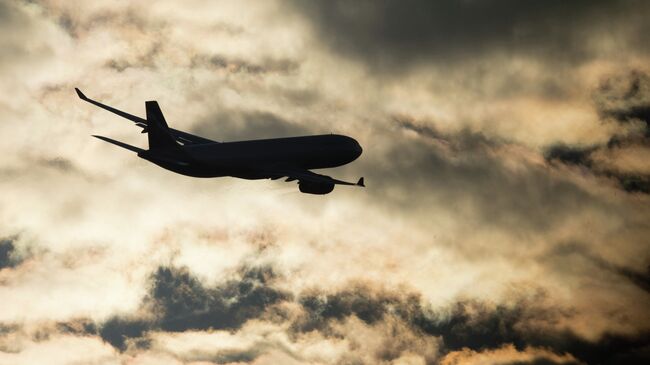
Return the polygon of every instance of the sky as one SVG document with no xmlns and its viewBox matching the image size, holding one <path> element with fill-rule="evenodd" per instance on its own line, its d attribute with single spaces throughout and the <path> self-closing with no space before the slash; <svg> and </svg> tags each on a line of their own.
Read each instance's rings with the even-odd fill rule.
<svg viewBox="0 0 650 365">
<path fill-rule="evenodd" d="M 650 2 L 639 0 L 412 0 L 124 1 L 0 0 L 0 293 L 0 364 L 586 364 L 647 364 L 650 360 L 650 18 Z M 74 87 L 109 105 L 143 117 L 145 100 L 157 100 L 170 126 L 220 141 L 331 133 L 353 136 L 365 149 L 360 158 L 347 166 L 320 172 L 351 182 L 364 175 L 366 188 L 339 187 L 325 197 L 300 194 L 295 182 L 188 178 L 163 170 L 130 153 L 90 137 L 99 133 L 146 149 L 146 138 L 132 123 L 77 99 Z"/>
</svg>

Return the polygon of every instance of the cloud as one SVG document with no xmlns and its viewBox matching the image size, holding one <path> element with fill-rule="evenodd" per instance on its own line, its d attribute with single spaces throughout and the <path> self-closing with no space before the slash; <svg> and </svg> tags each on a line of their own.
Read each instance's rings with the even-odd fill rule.
<svg viewBox="0 0 650 365">
<path fill-rule="evenodd" d="M 284 349 L 294 356 L 305 356 L 296 352 L 295 345 L 319 333 L 326 339 L 345 339 L 367 351 L 374 351 L 374 360 L 392 361 L 410 354 L 419 354 L 427 359 L 444 363 L 457 363 L 460 358 L 475 359 L 494 356 L 504 363 L 515 361 L 552 361 L 556 363 L 594 362 L 615 363 L 618 359 L 641 360 L 649 355 L 644 348 L 650 334 L 626 335 L 607 334 L 595 342 L 586 340 L 561 325 L 564 318 L 573 316 L 573 311 L 554 307 L 550 297 L 544 291 L 514 292 L 508 302 L 500 304 L 475 300 L 460 300 L 446 308 L 433 308 L 417 292 L 391 290 L 362 283 L 351 283 L 337 292 L 314 288 L 296 296 L 275 288 L 285 279 L 277 276 L 271 267 L 240 267 L 234 278 L 213 286 L 207 286 L 185 268 L 160 267 L 151 277 L 151 288 L 138 312 L 112 318 L 98 325 L 82 320 L 59 323 L 56 327 L 58 333 L 98 336 L 116 348 L 133 354 L 166 348 L 158 339 L 163 333 L 183 333 L 189 331 L 211 331 L 226 330 L 233 334 L 245 334 L 251 327 L 266 322 L 278 326 L 274 331 L 286 331 L 295 350 Z M 187 359 L 207 359 L 219 363 L 231 361 L 251 362 L 278 347 L 265 340 L 251 343 L 251 348 L 225 349 L 216 351 L 196 350 L 181 356 Z M 370 338 L 356 337 L 355 331 L 378 337 L 370 344 Z M 362 354 L 353 352 L 347 358 L 351 359 Z M 433 343 L 435 351 L 427 352 Z"/>
<path fill-rule="evenodd" d="M 545 155 L 546 159 L 571 165 L 580 166 L 596 174 L 617 180 L 621 187 L 628 192 L 650 193 L 650 171 L 647 167 L 648 144 L 650 146 L 650 115 L 646 110 L 650 104 L 650 79 L 645 72 L 637 70 L 626 72 L 606 77 L 593 95 L 598 109 L 603 118 L 612 118 L 622 124 L 636 124 L 638 127 L 623 135 L 613 135 L 606 144 L 586 146 L 576 146 L 561 144 L 548 147 Z"/>
<path fill-rule="evenodd" d="M 282 117 L 271 112 L 256 110 L 251 111 L 243 110 L 228 110 L 220 109 L 209 116 L 204 117 L 193 126 L 192 132 L 198 135 L 209 136 L 217 140 L 226 142 L 233 141 L 251 139 L 269 138 L 271 136 L 278 137 L 304 135 L 311 132 L 309 127 L 287 120 Z"/>
<path fill-rule="evenodd" d="M 259 64 L 240 59 L 232 58 L 218 54 L 216 55 L 196 55 L 191 60 L 191 67 L 205 67 L 225 70 L 232 73 L 236 73 L 263 74 L 272 72 L 283 73 L 287 73 L 296 72 L 300 64 L 289 59 L 268 59 L 264 60 Z"/>
<path fill-rule="evenodd" d="M 580 364 L 575 358 L 569 354 L 560 355 L 541 348 L 527 348 L 523 350 L 519 350 L 511 345 L 506 345 L 500 348 L 481 351 L 476 351 L 468 349 L 464 349 L 452 352 L 445 356 L 441 361 L 441 365 L 455 365 L 464 364 L 468 365 L 475 364 L 483 364 L 487 363 L 494 364 L 525 365 L 525 364 L 534 365 L 573 364 Z"/>
<path fill-rule="evenodd" d="M 594 56 L 600 48 L 594 41 L 597 36 L 606 35 L 629 47 L 641 46 L 640 51 L 647 51 L 642 42 L 647 34 L 644 24 L 638 15 L 648 12 L 647 4 L 640 1 L 575 1 L 570 4 L 560 1 L 545 2 L 506 0 L 474 1 L 461 2 L 450 0 L 433 2 L 415 0 L 411 1 L 385 1 L 379 4 L 369 1 L 351 3 L 343 1 L 292 2 L 296 9 L 306 16 L 315 29 L 320 39 L 338 52 L 361 60 L 373 66 L 388 66 L 393 71 L 398 71 L 404 67 L 430 62 L 461 62 L 499 52 L 515 55 L 520 54 L 553 62 L 580 62 Z"/>
<path fill-rule="evenodd" d="M 550 259 L 561 257 L 566 257 L 572 255 L 578 255 L 584 258 L 596 266 L 602 269 L 624 277 L 632 283 L 645 291 L 650 291 L 650 266 L 643 268 L 635 268 L 620 266 L 590 251 L 588 245 L 574 242 L 558 245 L 551 250 L 548 254 Z"/>
<path fill-rule="evenodd" d="M 190 330 L 224 329 L 235 330 L 250 320 L 262 316 L 270 306 L 288 299 L 291 294 L 271 286 L 276 276 L 271 267 L 262 267 L 240 268 L 237 279 L 232 279 L 213 287 L 205 286 L 185 268 L 161 267 L 150 277 L 152 287 L 149 294 L 143 301 L 142 310 L 146 315 L 142 317 L 116 316 L 101 325 L 99 333 L 104 340 L 121 350 L 126 350 L 127 339 L 143 337 L 146 332 L 156 330 L 179 332 Z M 144 346 L 141 341 L 138 346 Z"/>
<path fill-rule="evenodd" d="M 0 269 L 13 267 L 17 265 L 18 261 L 14 255 L 14 250 L 15 248 L 13 242 L 15 238 L 4 238 L 0 240 Z"/>
<path fill-rule="evenodd" d="M 646 124 L 646 129 L 650 128 L 650 77 L 642 70 L 633 69 L 627 72 L 620 72 L 603 79 L 594 97 L 599 108 L 604 116 L 612 117 L 623 123 L 638 120 Z"/>
<path fill-rule="evenodd" d="M 0 238 L 20 231 L 20 239 L 2 243 L 0 363 L 68 362 L 69 356 L 89 362 L 407 363 L 435 363 L 450 361 L 518 363 L 631 362 L 648 357 L 648 195 L 623 191 L 643 191 L 647 171 L 647 38 L 644 1 L 541 3 L 529 1 L 398 2 L 194 2 L 188 6 L 166 0 L 156 4 L 51 1 L 2 4 L 0 41 L 9 51 L 0 56 L 1 91 L 0 202 Z M 132 126 L 77 100 L 74 85 L 116 107 L 141 115 L 144 100 L 158 99 L 171 126 L 222 141 L 333 132 L 351 135 L 361 142 L 365 153 L 354 163 L 330 172 L 338 178 L 366 176 L 366 189 L 338 189 L 326 198 L 300 195 L 293 184 L 229 179 L 196 180 L 174 175 L 88 137 L 98 132 L 142 147 L 146 141 Z M 21 254 L 28 241 L 38 255 Z"/>
</svg>

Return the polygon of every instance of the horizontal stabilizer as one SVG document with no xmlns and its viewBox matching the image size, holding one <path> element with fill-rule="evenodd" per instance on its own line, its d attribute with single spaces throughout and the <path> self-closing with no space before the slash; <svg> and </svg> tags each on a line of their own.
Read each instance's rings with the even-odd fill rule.
<svg viewBox="0 0 650 365">
<path fill-rule="evenodd" d="M 107 137 L 96 135 L 91 135 L 94 137 L 100 139 L 104 141 L 118 146 L 137 153 L 144 152 L 144 150 L 134 146 L 118 141 L 112 139 Z"/>
</svg>

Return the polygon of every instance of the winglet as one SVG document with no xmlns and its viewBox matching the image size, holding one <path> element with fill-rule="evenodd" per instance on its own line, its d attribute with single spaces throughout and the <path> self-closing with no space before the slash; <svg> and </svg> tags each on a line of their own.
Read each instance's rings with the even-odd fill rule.
<svg viewBox="0 0 650 365">
<path fill-rule="evenodd" d="M 75 90 L 78 96 L 83 100 L 88 100 L 88 98 L 79 90 L 81 89 L 75 88 Z"/>
<path fill-rule="evenodd" d="M 358 186 L 365 187 L 364 178 L 365 177 L 361 177 L 356 184 Z"/>
</svg>

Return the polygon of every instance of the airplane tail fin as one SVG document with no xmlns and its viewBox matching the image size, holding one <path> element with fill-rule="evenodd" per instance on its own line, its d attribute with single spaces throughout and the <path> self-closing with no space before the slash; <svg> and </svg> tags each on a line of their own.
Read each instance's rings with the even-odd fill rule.
<svg viewBox="0 0 650 365">
<path fill-rule="evenodd" d="M 167 123 L 157 102 L 155 101 L 145 101 L 148 128 L 147 129 L 148 135 L 149 149 L 159 151 L 175 151 L 180 149 L 181 147 L 176 141 L 170 132 Z"/>
</svg>

